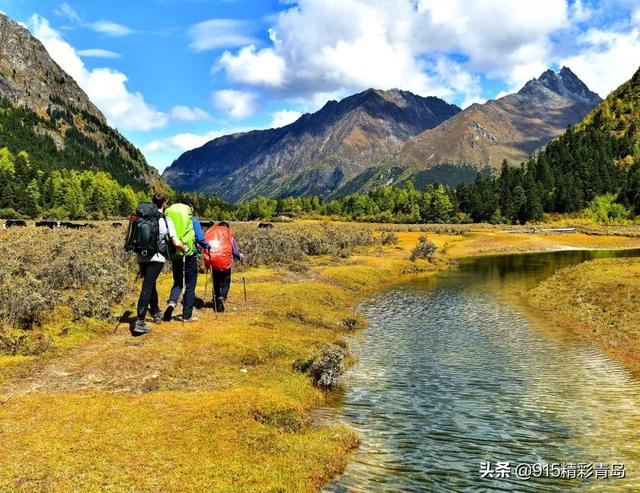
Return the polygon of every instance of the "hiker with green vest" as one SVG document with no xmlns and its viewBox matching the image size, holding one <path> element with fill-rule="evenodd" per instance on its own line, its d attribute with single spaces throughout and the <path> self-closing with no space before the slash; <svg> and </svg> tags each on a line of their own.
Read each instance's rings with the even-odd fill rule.
<svg viewBox="0 0 640 493">
<path fill-rule="evenodd" d="M 176 203 L 167 208 L 165 213 L 173 222 L 178 237 L 185 247 L 185 252 L 176 251 L 172 256 L 173 285 L 164 315 L 165 320 L 170 320 L 184 286 L 182 322 L 198 321 L 193 312 L 198 271 L 198 252 L 196 245 L 206 249 L 210 247 L 205 240 L 200 223 L 194 215 L 193 203 L 189 198 L 180 203 Z"/>
</svg>

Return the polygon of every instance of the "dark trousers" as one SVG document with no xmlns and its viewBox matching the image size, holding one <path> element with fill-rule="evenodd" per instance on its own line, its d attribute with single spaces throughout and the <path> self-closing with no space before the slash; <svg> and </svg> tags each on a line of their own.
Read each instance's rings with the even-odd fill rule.
<svg viewBox="0 0 640 493">
<path fill-rule="evenodd" d="M 227 298 L 231 283 L 231 269 L 221 271 L 217 271 L 213 270 L 212 273 L 215 299 L 222 297 L 225 301 Z"/>
<path fill-rule="evenodd" d="M 177 303 L 184 286 L 185 292 L 183 300 L 183 318 L 187 319 L 191 317 L 195 301 L 195 293 L 197 281 L 198 269 L 198 258 L 196 254 L 191 256 L 181 257 L 172 262 L 173 284 L 170 295 L 169 301 Z"/>
<path fill-rule="evenodd" d="M 164 262 L 139 262 L 140 272 L 143 281 L 137 307 L 137 316 L 138 320 L 144 320 L 146 315 L 147 309 L 150 308 L 151 313 L 154 314 L 160 311 L 159 306 L 158 295 L 156 287 L 156 281 L 164 266 Z"/>
</svg>

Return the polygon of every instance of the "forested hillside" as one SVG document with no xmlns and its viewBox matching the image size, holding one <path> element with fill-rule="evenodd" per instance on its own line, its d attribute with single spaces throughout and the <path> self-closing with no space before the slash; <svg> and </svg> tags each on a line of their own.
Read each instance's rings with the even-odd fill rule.
<svg viewBox="0 0 640 493">
<path fill-rule="evenodd" d="M 0 100 L 0 208 L 4 217 L 17 216 L 35 217 L 41 214 L 59 218 L 101 217 L 128 213 L 130 204 L 137 200 L 135 190 L 143 190 L 147 188 L 144 180 L 131 173 L 130 161 L 123 158 L 119 151 L 103 155 L 104 150 L 102 146 L 82 133 L 73 125 L 73 114 L 63 110 L 50 111 L 46 118 L 24 107 L 15 107 L 6 100 Z M 133 159 L 141 158 L 141 152 L 89 113 L 82 115 L 95 126 L 104 126 L 103 131 L 112 133 L 114 139 L 120 138 L 119 146 L 127 149 Z M 48 129 L 55 133 L 61 126 L 66 126 L 64 140 L 57 145 Z"/>
<path fill-rule="evenodd" d="M 632 78 L 613 92 L 576 127 L 568 129 L 564 135 L 548 144 L 544 150 L 518 168 L 503 167 L 499 177 L 492 179 L 479 179 L 474 185 L 462 185 L 457 188 L 457 196 L 461 210 L 468 212 L 474 221 L 484 221 L 501 216 L 510 220 L 522 222 L 540 218 L 543 212 L 574 212 L 584 209 L 597 195 L 614 194 L 618 202 L 632 209 L 635 214 L 640 214 L 640 69 Z"/>
</svg>

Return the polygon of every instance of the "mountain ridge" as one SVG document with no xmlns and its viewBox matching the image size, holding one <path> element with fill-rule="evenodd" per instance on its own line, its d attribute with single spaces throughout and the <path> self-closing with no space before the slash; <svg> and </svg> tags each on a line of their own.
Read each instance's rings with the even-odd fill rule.
<svg viewBox="0 0 640 493">
<path fill-rule="evenodd" d="M 534 152 L 559 135 L 570 125 L 581 121 L 601 99 L 567 67 L 562 67 L 557 73 L 549 69 L 526 83 L 519 91 L 482 104 L 474 104 L 463 110 L 434 97 L 421 97 L 400 89 L 380 90 L 371 88 L 338 101 L 328 101 L 318 112 L 304 115 L 290 125 L 276 129 L 260 130 L 220 137 L 180 156 L 163 174 L 171 185 L 181 190 L 213 192 L 233 201 L 264 195 L 275 197 L 316 194 L 327 197 L 368 190 L 372 187 L 415 180 L 421 186 L 435 180 L 454 186 L 461 181 L 473 180 L 478 171 L 485 173 L 498 169 L 505 159 L 513 164 L 524 161 Z"/>
<path fill-rule="evenodd" d="M 260 195 L 282 196 L 314 193 L 324 195 L 375 163 L 382 161 L 397 152 L 404 142 L 424 129 L 433 127 L 460 111 L 458 107 L 433 96 L 423 97 L 397 89 L 385 91 L 371 88 L 338 101 L 329 101 L 317 112 L 303 115 L 293 123 L 276 129 L 258 130 L 220 137 L 182 155 L 162 174 L 172 186 L 185 191 L 195 190 L 218 193 L 225 199 L 234 200 Z"/>
</svg>

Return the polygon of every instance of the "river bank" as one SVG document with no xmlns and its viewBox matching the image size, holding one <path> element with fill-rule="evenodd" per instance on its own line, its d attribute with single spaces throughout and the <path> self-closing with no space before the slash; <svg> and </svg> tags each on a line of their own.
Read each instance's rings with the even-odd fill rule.
<svg viewBox="0 0 640 493">
<path fill-rule="evenodd" d="M 201 312 L 200 322 L 182 326 L 178 321 L 159 325 L 146 337 L 132 339 L 125 329 L 93 338 L 89 342 L 39 357 L 4 358 L 0 370 L 0 457 L 0 489 L 34 491 L 82 491 L 99 489 L 153 491 L 314 491 L 344 469 L 351 451 L 357 444 L 357 436 L 348 429 L 336 426 L 311 427 L 311 411 L 324 403 L 325 395 L 311 385 L 309 377 L 294 370 L 292 363 L 326 344 L 344 345 L 344 336 L 366 322 L 352 312 L 353 306 L 375 291 L 415 275 L 430 275 L 459 257 L 569 248 L 639 248 L 640 239 L 603 236 L 506 233 L 484 227 L 467 234 L 425 233 L 440 248 L 436 264 L 408 261 L 409 253 L 425 232 L 397 231 L 397 244 L 362 248 L 345 258 L 321 256 L 290 267 L 249 269 L 245 274 L 250 302 L 244 306 L 240 276 L 236 273 L 227 313 L 216 315 L 209 310 Z M 169 275 L 163 275 L 159 288 L 164 300 L 170 287 Z M 198 294 L 203 292 L 205 278 L 200 276 Z"/>
<path fill-rule="evenodd" d="M 620 259 L 597 259 L 574 266 L 562 269 L 530 291 L 528 296 L 530 304 L 544 313 L 558 324 L 580 335 L 601 348 L 636 372 L 640 372 L 640 319 L 638 313 L 638 302 L 640 298 L 640 261 L 636 258 L 622 258 Z"/>
</svg>

